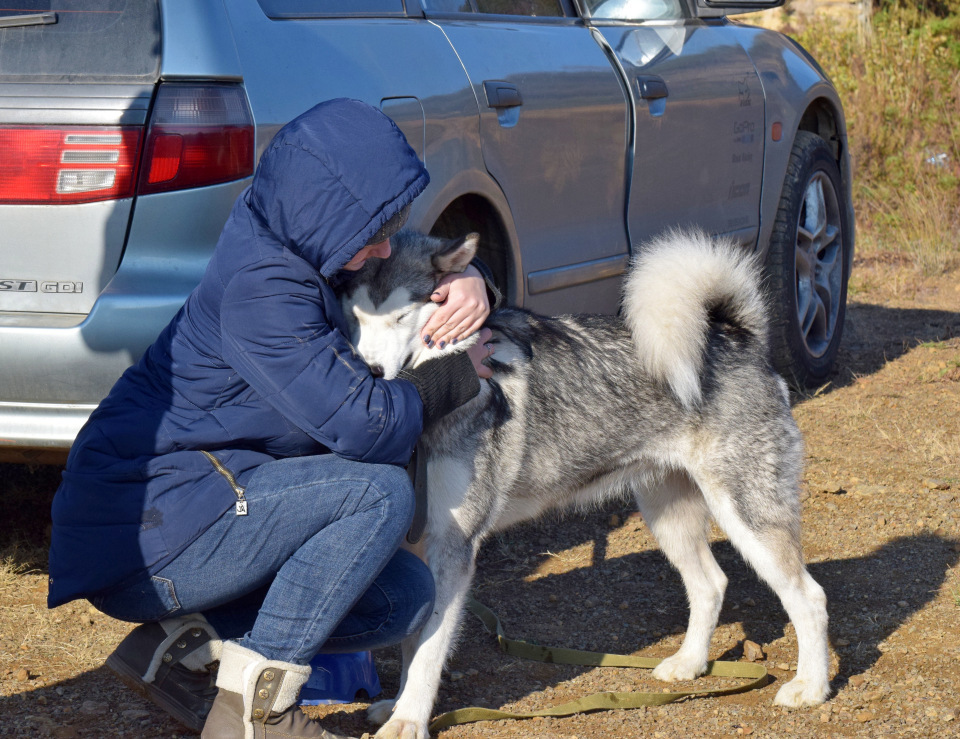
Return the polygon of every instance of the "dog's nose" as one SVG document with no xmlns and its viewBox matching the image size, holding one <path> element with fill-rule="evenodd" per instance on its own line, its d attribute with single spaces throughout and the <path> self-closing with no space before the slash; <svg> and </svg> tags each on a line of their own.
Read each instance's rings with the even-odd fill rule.
<svg viewBox="0 0 960 739">
<path fill-rule="evenodd" d="M 374 377 L 384 377 L 384 371 L 382 365 L 376 364 L 369 365 L 371 373 Z"/>
</svg>

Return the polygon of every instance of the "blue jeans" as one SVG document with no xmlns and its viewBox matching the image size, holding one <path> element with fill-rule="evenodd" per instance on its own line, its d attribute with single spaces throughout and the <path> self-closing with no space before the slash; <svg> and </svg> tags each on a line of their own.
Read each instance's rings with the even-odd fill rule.
<svg viewBox="0 0 960 739">
<path fill-rule="evenodd" d="M 117 592 L 90 600 L 99 610 L 118 619 L 137 622 L 156 621 L 201 611 L 223 638 L 232 639 L 270 659 L 306 665 L 316 653 L 361 651 L 393 644 L 420 630 L 433 608 L 434 584 L 428 568 L 415 556 L 398 548 L 412 520 L 414 505 L 412 486 L 405 471 L 399 467 L 352 462 L 330 455 L 277 460 L 258 467 L 246 487 L 249 515 L 237 517 L 232 508 L 162 570 Z"/>
</svg>

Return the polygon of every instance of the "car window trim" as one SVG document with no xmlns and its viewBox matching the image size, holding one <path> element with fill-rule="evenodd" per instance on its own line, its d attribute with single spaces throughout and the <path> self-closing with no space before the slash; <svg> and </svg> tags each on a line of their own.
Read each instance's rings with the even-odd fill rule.
<svg viewBox="0 0 960 739">
<path fill-rule="evenodd" d="M 258 1 L 257 6 L 266 18 L 272 21 L 290 21 L 340 19 L 371 19 L 382 18 L 386 19 L 409 18 L 424 18 L 424 13 L 418 0 L 398 0 L 401 10 L 387 10 L 353 11 L 339 8 L 329 11 L 317 10 L 313 11 L 293 12 L 272 15 L 268 14 L 262 3 Z"/>
<path fill-rule="evenodd" d="M 460 20 L 464 19 L 487 20 L 491 22 L 507 22 L 511 21 L 530 22 L 559 22 L 580 21 L 582 18 L 579 7 L 575 4 L 574 0 L 557 0 L 563 15 L 557 16 L 534 16 L 519 14 L 497 14 L 468 11 L 451 11 L 429 10 L 416 0 L 406 0 L 407 5 L 419 4 L 422 16 L 428 19 L 447 20 Z"/>
<path fill-rule="evenodd" d="M 534 17 L 518 15 L 501 14 L 465 13 L 441 12 L 425 12 L 425 19 L 430 20 L 441 21 L 445 20 L 458 21 L 470 20 L 493 23 L 512 23 L 566 25 L 583 26 L 582 18 L 576 17 L 550 16 L 538 16 Z"/>
</svg>

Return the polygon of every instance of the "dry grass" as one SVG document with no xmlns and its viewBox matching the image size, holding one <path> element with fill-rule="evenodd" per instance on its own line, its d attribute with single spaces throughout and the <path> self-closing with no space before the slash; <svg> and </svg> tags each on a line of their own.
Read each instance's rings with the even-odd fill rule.
<svg viewBox="0 0 960 739">
<path fill-rule="evenodd" d="M 939 7 L 942 17 L 917 8 L 890 4 L 874 16 L 872 36 L 863 36 L 853 24 L 845 26 L 821 19 L 796 20 L 798 30 L 787 29 L 817 58 L 838 89 L 845 107 L 854 172 L 854 196 L 858 225 L 858 257 L 899 262 L 924 275 L 939 274 L 955 266 L 960 258 L 960 134 L 955 123 L 960 117 L 960 5 L 952 0 L 954 7 Z"/>
<path fill-rule="evenodd" d="M 14 590 L 27 569 L 27 565 L 25 565 L 15 553 L 11 553 L 0 559 L 0 602 L 13 590 Z"/>
</svg>

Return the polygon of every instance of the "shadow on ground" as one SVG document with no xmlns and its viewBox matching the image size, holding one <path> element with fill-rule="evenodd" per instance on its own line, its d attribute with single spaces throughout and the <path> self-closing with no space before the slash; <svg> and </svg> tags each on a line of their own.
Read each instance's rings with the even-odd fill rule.
<svg viewBox="0 0 960 739">
<path fill-rule="evenodd" d="M 0 559 L 9 559 L 13 568 L 46 571 L 47 563 L 46 555 L 49 546 L 50 508 L 54 494 L 60 482 L 61 467 L 46 465 L 5 464 L 0 465 Z"/>
<path fill-rule="evenodd" d="M 846 309 L 846 323 L 836 364 L 821 392 L 827 392 L 850 385 L 859 377 L 876 373 L 886 365 L 918 346 L 926 343 L 946 341 L 960 336 L 960 313 L 940 310 L 891 308 L 872 304 L 849 302 Z M 807 395 L 801 394 L 795 401 L 802 401 Z"/>
<path fill-rule="evenodd" d="M 0 707 L 5 717 L 2 735 L 14 737 L 53 737 L 57 739 L 72 739 L 82 737 L 136 737 L 143 739 L 195 736 L 163 711 L 127 688 L 105 666 L 78 675 L 74 678 L 0 699 Z"/>
</svg>

